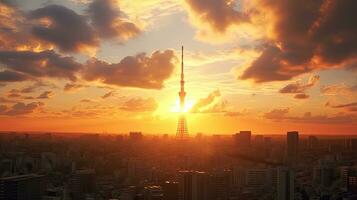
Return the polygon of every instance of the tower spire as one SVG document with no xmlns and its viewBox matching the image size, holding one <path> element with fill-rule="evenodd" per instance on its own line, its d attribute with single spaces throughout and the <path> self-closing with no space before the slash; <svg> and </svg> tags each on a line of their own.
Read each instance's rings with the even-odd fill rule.
<svg viewBox="0 0 357 200">
<path fill-rule="evenodd" d="M 178 120 L 177 133 L 177 137 L 181 138 L 186 138 L 188 135 L 187 127 L 186 123 L 186 119 L 184 113 L 185 103 L 185 99 L 186 93 L 184 87 L 185 82 L 184 79 L 184 60 L 183 62 L 184 56 L 183 54 L 184 48 L 182 45 L 181 52 L 181 71 L 180 90 L 178 94 L 179 94 L 180 102 L 180 115 Z"/>
</svg>

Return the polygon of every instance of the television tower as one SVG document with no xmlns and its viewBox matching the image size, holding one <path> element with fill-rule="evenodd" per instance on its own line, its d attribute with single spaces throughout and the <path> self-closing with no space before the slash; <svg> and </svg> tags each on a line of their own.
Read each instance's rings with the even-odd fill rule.
<svg viewBox="0 0 357 200">
<path fill-rule="evenodd" d="M 185 103 L 185 99 L 186 93 L 184 89 L 184 69 L 183 56 L 183 52 L 184 48 L 182 45 L 181 66 L 181 71 L 180 90 L 179 94 L 180 102 L 180 115 L 178 120 L 177 131 L 176 137 L 183 139 L 187 137 L 188 137 L 188 133 L 185 115 L 184 113 Z"/>
</svg>

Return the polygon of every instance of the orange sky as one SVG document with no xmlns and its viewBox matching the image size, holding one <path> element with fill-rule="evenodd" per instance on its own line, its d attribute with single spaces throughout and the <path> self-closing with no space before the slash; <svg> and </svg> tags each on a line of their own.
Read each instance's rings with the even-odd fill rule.
<svg viewBox="0 0 357 200">
<path fill-rule="evenodd" d="M 235 0 L 68 0 L 55 0 L 45 4 L 46 0 L 23 1 L 11 2 L 0 0 L 0 130 L 9 131 L 104 132 L 122 133 L 133 131 L 141 131 L 145 133 L 166 133 L 175 134 L 179 108 L 178 104 L 180 53 L 180 46 L 185 45 L 186 113 L 190 135 L 194 135 L 198 132 L 210 134 L 229 134 L 242 130 L 251 130 L 257 134 L 281 134 L 291 130 L 297 130 L 304 134 L 355 134 L 357 129 L 357 63 L 357 23 L 350 17 L 355 15 L 356 1 L 325 0 L 316 2 L 293 1 Z"/>
</svg>

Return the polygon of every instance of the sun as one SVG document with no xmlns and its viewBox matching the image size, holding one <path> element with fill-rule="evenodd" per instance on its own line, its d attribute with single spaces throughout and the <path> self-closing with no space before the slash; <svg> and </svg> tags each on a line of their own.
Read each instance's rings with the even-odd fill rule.
<svg viewBox="0 0 357 200">
<path fill-rule="evenodd" d="M 195 101 L 191 99 L 187 99 L 185 103 L 185 105 L 183 111 L 180 110 L 180 103 L 179 99 L 177 99 L 175 105 L 169 110 L 172 112 L 182 112 L 186 113 L 190 111 L 193 106 L 195 102 Z"/>
</svg>

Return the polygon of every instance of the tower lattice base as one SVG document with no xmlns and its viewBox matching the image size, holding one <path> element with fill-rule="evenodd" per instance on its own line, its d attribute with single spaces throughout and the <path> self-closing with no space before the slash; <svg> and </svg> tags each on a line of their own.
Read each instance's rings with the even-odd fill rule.
<svg viewBox="0 0 357 200">
<path fill-rule="evenodd" d="M 187 138 L 188 136 L 188 131 L 187 126 L 186 119 L 185 115 L 182 114 L 179 116 L 177 128 L 177 132 L 176 136 L 179 138 Z"/>
</svg>

